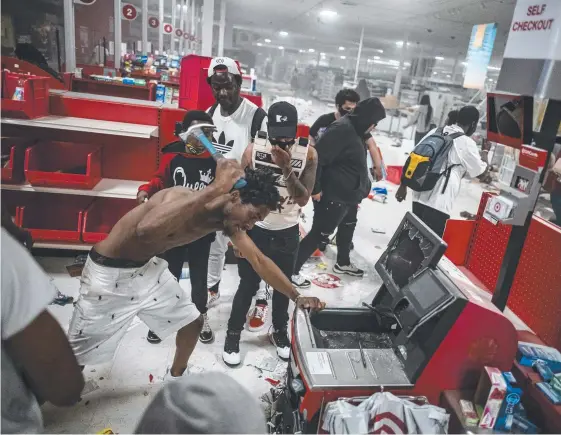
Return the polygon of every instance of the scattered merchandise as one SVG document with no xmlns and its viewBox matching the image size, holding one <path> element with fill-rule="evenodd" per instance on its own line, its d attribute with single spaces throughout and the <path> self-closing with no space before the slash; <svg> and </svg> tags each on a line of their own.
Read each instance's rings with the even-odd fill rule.
<svg viewBox="0 0 561 435">
<path fill-rule="evenodd" d="M 561 352 L 552 347 L 526 342 L 519 342 L 518 345 L 517 359 L 520 363 L 522 365 L 531 367 L 533 362 L 538 359 L 541 360 L 548 365 L 551 370 L 555 372 L 561 371 Z"/>
<path fill-rule="evenodd" d="M 342 285 L 341 279 L 337 276 L 327 273 L 320 273 L 315 275 L 312 279 L 312 283 L 320 287 L 332 289 L 333 288 L 341 287 Z"/>
<path fill-rule="evenodd" d="M 497 420 L 506 392 L 507 385 L 505 379 L 502 375 L 501 371 L 497 368 L 491 367 L 485 367 L 480 379 L 475 393 L 474 402 L 477 406 L 481 407 L 480 420 L 479 426 L 482 428 L 493 429 Z"/>
<path fill-rule="evenodd" d="M 548 400 L 555 405 L 561 405 L 561 395 L 556 392 L 549 384 L 545 382 L 540 382 L 542 383 L 536 383 L 536 387 L 542 391 Z"/>
<path fill-rule="evenodd" d="M 278 363 L 278 359 L 270 356 L 268 353 L 258 354 L 255 359 L 254 363 L 248 365 L 252 365 L 260 370 L 274 372 L 277 367 Z"/>
<path fill-rule="evenodd" d="M 467 400 L 460 400 L 460 405 L 463 417 L 464 417 L 464 424 L 467 426 L 475 426 L 479 423 L 479 419 L 476 411 L 474 406 L 472 402 Z"/>
<path fill-rule="evenodd" d="M 24 88 L 22 87 L 16 87 L 14 93 L 12 97 L 12 100 L 20 101 L 24 101 Z"/>
<path fill-rule="evenodd" d="M 380 234 L 386 234 L 386 231 L 384 229 L 376 228 L 372 227 L 371 230 L 373 233 Z"/>
<path fill-rule="evenodd" d="M 513 423 L 512 427 L 511 432 L 516 433 L 531 434 L 535 434 L 539 433 L 539 428 L 525 417 L 521 415 L 515 414 L 513 417 Z"/>
<path fill-rule="evenodd" d="M 544 361 L 540 360 L 535 360 L 532 364 L 533 369 L 538 372 L 543 381 L 548 382 L 552 381 L 554 374 L 552 371 Z"/>
<path fill-rule="evenodd" d="M 496 423 L 493 429 L 503 431 L 501 430 L 509 431 L 512 427 L 513 419 L 522 396 L 522 390 L 518 385 L 516 380 L 510 371 L 502 374 L 506 384 L 506 394 L 496 420 Z"/>
</svg>

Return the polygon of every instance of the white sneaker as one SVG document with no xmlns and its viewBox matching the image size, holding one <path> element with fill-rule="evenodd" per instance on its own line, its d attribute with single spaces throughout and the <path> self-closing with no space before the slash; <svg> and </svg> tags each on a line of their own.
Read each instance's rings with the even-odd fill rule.
<svg viewBox="0 0 561 435">
<path fill-rule="evenodd" d="M 239 347 L 240 335 L 242 334 L 239 332 L 227 331 L 222 357 L 225 364 L 231 367 L 238 366 L 241 362 Z"/>
<path fill-rule="evenodd" d="M 364 270 L 360 269 L 354 265 L 352 264 L 347 265 L 343 265 L 335 264 L 333 267 L 333 271 L 337 274 L 345 274 L 357 277 L 363 277 L 364 273 Z"/>
<path fill-rule="evenodd" d="M 213 292 L 209 290 L 208 293 L 207 307 L 209 307 L 213 305 L 217 302 L 220 297 L 220 291 L 214 292 Z"/>
<path fill-rule="evenodd" d="M 303 276 L 300 274 L 296 275 L 293 275 L 291 281 L 294 286 L 301 289 L 305 289 L 310 287 L 311 285 L 311 281 L 307 279 Z"/>
<path fill-rule="evenodd" d="M 268 334 L 271 342 L 276 348 L 278 357 L 285 361 L 289 361 L 291 347 L 290 346 L 290 341 L 288 338 L 287 330 L 286 329 L 282 330 L 274 331 Z"/>
</svg>

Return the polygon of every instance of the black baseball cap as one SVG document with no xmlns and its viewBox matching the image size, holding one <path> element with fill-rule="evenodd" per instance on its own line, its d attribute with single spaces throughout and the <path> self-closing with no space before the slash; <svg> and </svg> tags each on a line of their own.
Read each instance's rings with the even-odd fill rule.
<svg viewBox="0 0 561 435">
<path fill-rule="evenodd" d="M 297 109 L 294 106 L 287 102 L 281 101 L 282 102 L 277 102 L 271 105 L 268 112 L 268 136 L 272 138 L 279 138 L 283 137 L 290 138 L 295 138 L 297 133 L 298 117 Z"/>
</svg>

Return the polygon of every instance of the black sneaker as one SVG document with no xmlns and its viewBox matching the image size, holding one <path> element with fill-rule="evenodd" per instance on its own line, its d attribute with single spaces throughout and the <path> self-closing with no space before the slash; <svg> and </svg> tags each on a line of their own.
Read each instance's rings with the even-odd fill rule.
<svg viewBox="0 0 561 435">
<path fill-rule="evenodd" d="M 239 344 L 241 332 L 227 331 L 226 339 L 225 340 L 224 349 L 222 357 L 225 364 L 231 367 L 234 367 L 239 365 L 241 361 L 240 355 Z"/>
<path fill-rule="evenodd" d="M 287 329 L 283 329 L 281 330 L 276 330 L 272 333 L 269 334 L 270 342 L 276 347 L 277 353 L 280 359 L 284 361 L 288 361 L 290 356 L 290 352 L 291 346 L 290 340 L 288 338 Z"/>
<path fill-rule="evenodd" d="M 74 302 L 74 298 L 70 296 L 65 295 L 58 291 L 57 295 L 53 301 L 50 303 L 62 306 L 73 303 Z"/>
<path fill-rule="evenodd" d="M 311 281 L 307 279 L 300 274 L 296 275 L 293 275 L 291 279 L 292 284 L 296 287 L 300 289 L 306 289 L 310 287 L 311 285 Z"/>
<path fill-rule="evenodd" d="M 162 340 L 152 331 L 150 330 L 148 333 L 147 337 L 147 341 L 152 344 L 157 344 L 161 343 Z"/>
<path fill-rule="evenodd" d="M 347 265 L 343 265 L 335 264 L 333 268 L 333 271 L 337 274 L 346 274 L 357 277 L 363 277 L 364 273 L 364 271 L 363 270 L 358 268 L 351 263 L 351 264 Z"/>
<path fill-rule="evenodd" d="M 204 323 L 201 331 L 199 335 L 199 340 L 203 343 L 207 344 L 213 342 L 214 340 L 214 335 L 212 330 L 208 322 L 208 316 L 206 312 L 205 314 L 203 314 Z"/>
</svg>

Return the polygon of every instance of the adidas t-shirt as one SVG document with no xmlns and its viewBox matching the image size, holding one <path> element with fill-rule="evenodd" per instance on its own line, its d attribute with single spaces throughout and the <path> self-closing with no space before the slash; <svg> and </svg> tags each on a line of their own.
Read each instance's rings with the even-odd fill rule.
<svg viewBox="0 0 561 435">
<path fill-rule="evenodd" d="M 220 107 L 217 107 L 213 115 L 213 122 L 217 130 L 214 134 L 216 141 L 216 149 L 228 158 L 234 159 L 241 163 L 242 156 L 246 148 L 251 141 L 251 127 L 254 115 L 258 106 L 243 97 L 242 102 L 236 111 L 229 116 L 222 116 Z M 260 130 L 267 132 L 267 119 L 266 116 L 263 120 Z"/>
</svg>

